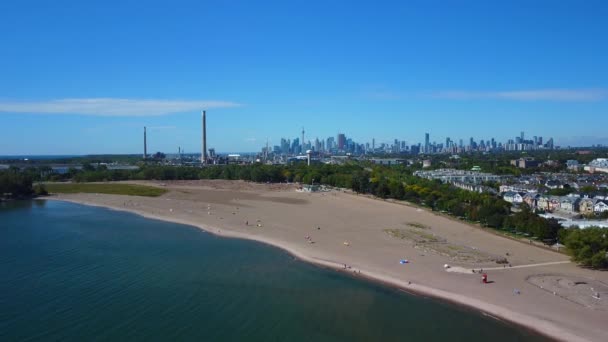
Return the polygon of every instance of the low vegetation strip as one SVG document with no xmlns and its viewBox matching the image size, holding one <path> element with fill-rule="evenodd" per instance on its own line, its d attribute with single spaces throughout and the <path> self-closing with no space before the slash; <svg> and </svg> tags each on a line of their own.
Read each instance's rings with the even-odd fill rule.
<svg viewBox="0 0 608 342">
<path fill-rule="evenodd" d="M 131 184 L 110 183 L 106 184 L 100 183 L 47 183 L 46 188 L 49 193 L 95 193 L 112 194 L 138 196 L 157 197 L 167 192 L 166 189 L 159 188 L 150 186 Z"/>
</svg>

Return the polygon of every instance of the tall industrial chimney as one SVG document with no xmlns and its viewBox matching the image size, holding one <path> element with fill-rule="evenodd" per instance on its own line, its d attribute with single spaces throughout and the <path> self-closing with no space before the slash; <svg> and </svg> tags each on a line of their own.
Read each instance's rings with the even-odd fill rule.
<svg viewBox="0 0 608 342">
<path fill-rule="evenodd" d="M 144 149 L 143 158 L 146 159 L 147 159 L 147 139 L 146 128 L 144 125 Z"/>
<path fill-rule="evenodd" d="M 206 137 L 206 111 L 202 111 L 202 146 L 201 163 L 206 164 L 207 162 L 207 158 Z"/>
<path fill-rule="evenodd" d="M 304 140 L 305 138 L 305 131 L 303 126 L 302 128 L 302 135 L 301 148 L 301 152 L 304 152 L 305 144 Z"/>
</svg>

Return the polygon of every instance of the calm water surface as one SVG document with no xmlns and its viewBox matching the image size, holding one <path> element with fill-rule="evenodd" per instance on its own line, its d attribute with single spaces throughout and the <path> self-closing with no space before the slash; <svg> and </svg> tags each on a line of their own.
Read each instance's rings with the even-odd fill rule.
<svg viewBox="0 0 608 342">
<path fill-rule="evenodd" d="M 522 341 L 543 341 L 540 337 L 467 310 L 433 300 L 413 296 L 388 288 L 300 262 L 280 250 L 250 241 L 220 238 L 191 227 L 147 219 L 131 214 L 61 202 L 30 201 L 0 204 L 0 341 L 81 341 L 104 340 L 160 341 L 177 340 L 208 341 Z"/>
</svg>

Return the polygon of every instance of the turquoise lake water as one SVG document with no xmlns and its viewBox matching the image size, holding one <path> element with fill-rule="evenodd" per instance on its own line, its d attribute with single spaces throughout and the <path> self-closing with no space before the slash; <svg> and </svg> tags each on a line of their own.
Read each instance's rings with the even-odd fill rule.
<svg viewBox="0 0 608 342">
<path fill-rule="evenodd" d="M 132 214 L 56 201 L 0 202 L 0 341 L 165 341 L 176 340 L 199 341 L 515 341 L 544 341 L 543 337 L 484 316 L 479 313 L 435 300 L 411 295 L 337 272 L 316 267 L 297 260 L 281 250 L 255 242 L 217 237 L 192 227 L 143 218 Z"/>
</svg>

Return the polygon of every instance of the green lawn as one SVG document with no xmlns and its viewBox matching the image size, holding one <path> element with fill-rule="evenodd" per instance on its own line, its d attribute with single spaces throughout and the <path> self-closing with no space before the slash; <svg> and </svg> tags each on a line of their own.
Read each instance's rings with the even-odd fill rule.
<svg viewBox="0 0 608 342">
<path fill-rule="evenodd" d="M 49 193 L 92 193 L 113 194 L 139 196 L 144 196 L 153 197 L 160 196 L 168 191 L 165 189 L 149 186 L 130 184 L 110 183 L 106 184 L 100 183 L 48 183 L 44 185 Z"/>
</svg>

